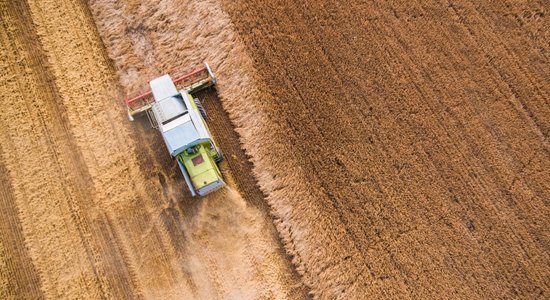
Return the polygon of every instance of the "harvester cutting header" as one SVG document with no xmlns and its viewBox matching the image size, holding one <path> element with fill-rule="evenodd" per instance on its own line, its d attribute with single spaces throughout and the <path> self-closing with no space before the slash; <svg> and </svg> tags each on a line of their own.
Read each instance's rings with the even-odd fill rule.
<svg viewBox="0 0 550 300">
<path fill-rule="evenodd" d="M 186 182 L 193 196 L 199 195 L 203 196 L 220 188 L 225 185 L 220 171 L 217 165 L 223 158 L 221 153 L 212 136 L 205 122 L 207 115 L 199 99 L 194 97 L 193 94 L 208 87 L 215 86 L 216 79 L 208 64 L 204 62 L 204 66 L 173 79 L 168 75 L 164 75 L 149 82 L 150 90 L 134 97 L 126 97 L 125 102 L 127 106 L 129 119 L 133 121 L 135 117 L 147 115 L 152 127 L 160 131 L 170 155 L 175 158 L 182 172 Z"/>
</svg>

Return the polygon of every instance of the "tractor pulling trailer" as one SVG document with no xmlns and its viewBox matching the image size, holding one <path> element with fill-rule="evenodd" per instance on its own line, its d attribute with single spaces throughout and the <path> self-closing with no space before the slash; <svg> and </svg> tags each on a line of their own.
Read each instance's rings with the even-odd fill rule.
<svg viewBox="0 0 550 300">
<path fill-rule="evenodd" d="M 206 122 L 207 115 L 198 98 L 193 97 L 194 93 L 216 85 L 216 79 L 208 64 L 204 63 L 203 67 L 198 68 L 184 75 L 173 79 L 168 75 L 164 75 L 150 81 L 150 90 L 140 95 L 131 98 L 126 97 L 125 102 L 127 106 L 129 119 L 133 121 L 136 116 L 147 115 L 152 127 L 159 130 L 170 154 L 176 161 L 183 174 L 192 196 L 203 196 L 223 187 L 225 183 L 217 164 L 221 161 L 223 157 L 208 128 Z M 177 86 L 181 87 L 179 91 Z"/>
</svg>

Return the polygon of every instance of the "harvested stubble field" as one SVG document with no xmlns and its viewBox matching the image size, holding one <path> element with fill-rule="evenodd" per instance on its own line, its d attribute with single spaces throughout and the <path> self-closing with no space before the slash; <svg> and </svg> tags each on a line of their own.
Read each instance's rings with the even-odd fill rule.
<svg viewBox="0 0 550 300">
<path fill-rule="evenodd" d="M 550 289 L 550 104 L 550 6 L 547 2 L 487 1 L 392 1 L 388 2 L 334 1 L 156 0 L 24 1 L 0 0 L 2 103 L 8 103 L 0 113 L 0 298 L 305 298 L 307 290 L 317 298 L 549 298 Z M 227 158 L 221 168 L 231 188 L 202 199 L 191 199 L 173 161 L 168 157 L 159 135 L 143 120 L 129 125 L 120 98 L 145 87 L 148 80 L 166 72 L 174 74 L 207 60 L 219 77 L 218 93 L 200 94 L 210 117 L 210 126 Z M 292 256 L 292 266 L 284 251 Z"/>
<path fill-rule="evenodd" d="M 176 166 L 169 156 L 160 136 L 145 120 L 132 124 L 128 122 L 122 102 L 123 94 L 132 89 L 121 75 L 122 87 L 118 83 L 115 70 L 107 56 L 89 7 L 82 1 L 7 1 L 0 1 L 2 103 L 6 104 L 0 112 L 1 159 L 0 164 L 0 298 L 132 299 L 137 298 L 167 299 L 266 298 L 303 298 L 306 294 L 280 243 L 263 198 L 250 171 L 251 166 L 240 146 L 237 135 L 214 92 L 201 94 L 213 125 L 211 129 L 222 146 L 227 160 L 221 166 L 230 188 L 205 198 L 192 199 Z M 139 47 L 150 45 L 134 38 L 135 49 L 126 49 L 128 55 L 143 53 Z M 149 64 L 147 77 L 141 83 L 162 71 Z M 181 61 L 170 67 L 187 69 L 192 61 Z"/>
</svg>

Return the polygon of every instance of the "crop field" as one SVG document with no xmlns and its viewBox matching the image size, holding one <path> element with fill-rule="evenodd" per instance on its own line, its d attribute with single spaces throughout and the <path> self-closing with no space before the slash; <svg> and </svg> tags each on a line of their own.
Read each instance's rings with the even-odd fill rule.
<svg viewBox="0 0 550 300">
<path fill-rule="evenodd" d="M 550 132 L 550 5 L 543 1 L 410 1 L 403 2 L 319 1 L 223 1 L 269 93 L 260 104 L 279 130 L 268 138 L 273 143 L 280 143 L 281 148 L 269 153 L 255 147 L 264 137 L 260 135 L 244 147 L 256 154 L 257 168 L 273 168 L 273 178 L 262 178 L 259 183 L 267 192 L 286 245 L 312 293 L 322 298 L 355 298 L 360 296 L 402 298 L 548 298 L 550 291 L 550 156 L 548 139 Z"/>
<path fill-rule="evenodd" d="M 389 1 L 125 0 L 0 0 L 0 96 L 4 105 L 0 111 L 0 299 L 76 298 L 81 299 L 244 299 L 513 298 L 550 298 L 550 3 L 543 1 Z M 219 165 L 229 187 L 202 198 L 192 198 L 175 162 L 170 158 L 160 134 L 144 118 L 129 123 L 122 98 L 146 90 L 148 81 L 162 74 L 178 74 L 207 61 L 218 77 L 217 89 L 198 93 L 208 114 L 208 124 L 226 159 Z"/>
<path fill-rule="evenodd" d="M 220 298 L 304 298 L 306 294 L 281 245 L 261 194 L 250 171 L 251 166 L 240 146 L 237 135 L 214 92 L 200 95 L 212 121 L 211 129 L 222 146 L 226 159 L 221 168 L 230 188 L 205 198 L 192 199 L 175 163 L 170 158 L 159 134 L 144 119 L 132 124 L 128 121 L 122 101 L 126 85 L 121 86 L 104 49 L 88 6 L 78 1 L 1 1 L 1 6 L 2 102 L 8 104 L 0 113 L 1 138 L 0 281 L 0 298 L 74 298 L 78 299 L 95 298 L 211 299 Z M 189 68 L 182 62 L 172 67 Z"/>
</svg>

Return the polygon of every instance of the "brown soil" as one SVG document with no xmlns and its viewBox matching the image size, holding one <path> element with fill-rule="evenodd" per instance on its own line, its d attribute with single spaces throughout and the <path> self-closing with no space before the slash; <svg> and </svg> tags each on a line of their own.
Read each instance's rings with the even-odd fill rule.
<svg viewBox="0 0 550 300">
<path fill-rule="evenodd" d="M 399 297 L 424 298 L 548 298 L 550 293 L 550 155 L 548 139 L 550 132 L 550 32 L 549 5 L 543 2 L 462 1 L 387 3 L 356 1 L 228 1 L 223 2 L 253 61 L 263 87 L 253 99 L 228 99 L 234 108 L 252 101 L 265 118 L 261 120 L 239 117 L 248 112 L 230 111 L 238 127 L 256 135 L 243 135 L 244 147 L 252 157 L 261 187 L 267 194 L 287 249 L 314 295 L 323 298 Z"/>
<path fill-rule="evenodd" d="M 276 231 L 267 212 L 263 198 L 250 172 L 251 167 L 240 147 L 237 135 L 214 92 L 202 95 L 213 122 L 212 130 L 220 142 L 227 160 L 221 166 L 230 188 L 205 198 L 192 199 L 176 166 L 167 153 L 159 134 L 143 120 L 132 124 L 128 121 L 121 101 L 123 93 L 99 36 L 87 5 L 79 1 L 0 1 L 1 100 L 7 104 L 0 112 L 0 219 L 0 298 L 152 298 L 156 299 L 273 298 L 303 298 L 305 292 L 278 240 Z M 148 74 L 159 75 L 158 70 L 151 67 Z M 174 68 L 193 66 L 186 63 L 176 64 Z M 124 88 L 129 88 L 126 78 L 121 77 Z M 141 85 L 152 77 L 139 78 Z M 224 33 L 216 30 L 211 35 Z"/>
</svg>

